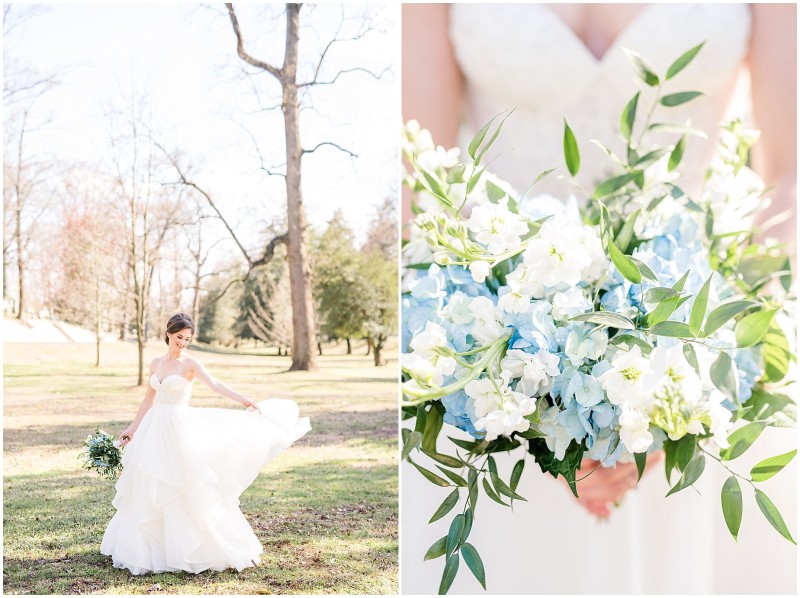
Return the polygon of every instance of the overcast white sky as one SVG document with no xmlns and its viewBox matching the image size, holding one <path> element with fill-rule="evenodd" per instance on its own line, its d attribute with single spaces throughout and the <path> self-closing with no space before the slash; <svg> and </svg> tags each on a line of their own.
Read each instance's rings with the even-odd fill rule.
<svg viewBox="0 0 800 598">
<path fill-rule="evenodd" d="M 263 176 L 252 140 L 242 129 L 242 124 L 253 134 L 268 165 L 283 163 L 283 122 L 280 110 L 256 114 L 255 86 L 265 106 L 272 105 L 279 96 L 277 83 L 266 73 L 256 74 L 249 82 L 243 74 L 244 63 L 236 56 L 235 38 L 223 4 L 203 6 L 187 4 L 100 4 L 84 5 L 54 4 L 13 31 L 3 45 L 7 55 L 26 60 L 42 73 L 57 73 L 60 84 L 40 100 L 39 109 L 52 113 L 53 121 L 35 139 L 49 152 L 65 160 L 101 160 L 109 139 L 107 109 L 120 106 L 120 98 L 132 88 L 150 95 L 166 143 L 179 148 L 192 164 L 198 182 L 213 191 L 230 220 L 242 226 L 248 239 L 255 240 L 259 224 L 276 218 L 286 204 L 283 178 Z M 335 85 L 318 87 L 312 90 L 314 109 L 302 113 L 301 130 L 304 147 L 309 148 L 323 140 L 334 141 L 360 155 L 356 160 L 327 146 L 304 158 L 303 187 L 307 214 L 312 225 L 322 227 L 339 206 L 357 231 L 365 229 L 375 207 L 389 194 L 397 194 L 399 109 L 399 7 L 347 5 L 344 10 L 348 17 L 370 12 L 377 28 L 359 40 L 336 45 L 326 60 L 326 74 L 357 66 L 387 72 L 379 81 L 361 73 L 344 74 Z M 285 24 L 281 5 L 235 4 L 249 53 L 281 66 Z M 304 6 L 301 15 L 301 75 L 307 73 L 340 20 L 343 7 L 329 5 Z"/>
</svg>

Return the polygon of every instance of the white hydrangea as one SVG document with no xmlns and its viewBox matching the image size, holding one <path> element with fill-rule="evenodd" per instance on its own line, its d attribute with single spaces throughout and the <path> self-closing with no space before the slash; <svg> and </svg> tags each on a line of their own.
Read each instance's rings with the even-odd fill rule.
<svg viewBox="0 0 800 598">
<path fill-rule="evenodd" d="M 485 440 L 493 440 L 500 436 L 509 436 L 515 432 L 524 432 L 530 428 L 530 423 L 525 417 L 535 411 L 536 405 L 535 400 L 520 392 L 511 390 L 505 383 L 493 381 L 487 378 L 482 378 L 468 383 L 464 389 L 467 395 L 475 400 L 475 414 L 478 419 L 474 423 L 476 430 L 485 431 Z"/>
<path fill-rule="evenodd" d="M 505 198 L 496 204 L 489 202 L 474 207 L 467 223 L 469 228 L 475 235 L 476 240 L 487 247 L 488 252 L 493 255 L 498 255 L 510 250 L 517 249 L 521 243 L 521 237 L 528 233 L 528 225 L 518 216 L 510 211 L 507 206 L 507 199 Z"/>
<path fill-rule="evenodd" d="M 472 336 L 481 344 L 488 344 L 493 342 L 505 334 L 505 328 L 502 322 L 502 310 L 497 307 L 489 298 L 480 296 L 473 299 L 470 303 L 470 308 L 474 317 L 474 325 L 471 331 Z"/>
<path fill-rule="evenodd" d="M 446 331 L 439 324 L 428 321 L 424 330 L 413 337 L 409 345 L 412 352 L 405 354 L 403 358 L 403 367 L 414 377 L 424 382 L 438 386 L 442 385 L 444 377 L 453 374 L 457 364 L 456 360 L 451 356 L 442 355 L 436 350 L 447 346 L 447 340 Z"/>
<path fill-rule="evenodd" d="M 473 279 L 476 283 L 483 283 L 491 270 L 491 263 L 480 260 L 472 262 L 469 266 L 469 270 Z"/>
<path fill-rule="evenodd" d="M 501 375 L 506 379 L 520 379 L 516 389 L 531 397 L 545 395 L 551 386 L 553 378 L 560 374 L 558 356 L 550 353 L 546 349 L 541 349 L 536 353 L 530 353 L 516 349 L 510 349 L 501 362 Z"/>
<path fill-rule="evenodd" d="M 575 316 L 592 310 L 592 303 L 589 299 L 585 291 L 579 287 L 571 287 L 564 291 L 556 292 L 552 300 L 552 314 L 554 319 L 563 321 Z"/>
</svg>

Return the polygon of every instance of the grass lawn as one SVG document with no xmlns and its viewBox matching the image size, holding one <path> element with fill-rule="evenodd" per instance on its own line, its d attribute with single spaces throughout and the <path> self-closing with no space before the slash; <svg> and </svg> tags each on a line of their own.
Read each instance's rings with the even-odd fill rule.
<svg viewBox="0 0 800 598">
<path fill-rule="evenodd" d="M 194 352 L 212 374 L 256 401 L 275 396 L 294 399 L 311 419 L 312 431 L 287 451 L 273 460 L 241 498 L 242 509 L 265 548 L 260 567 L 237 571 L 135 576 L 111 566 L 111 559 L 98 553 L 102 534 L 113 513 L 114 484 L 80 468 L 77 457 L 85 438 L 97 425 L 116 436 L 131 421 L 145 390 L 136 383 L 136 346 L 132 343 L 104 344 L 101 368 L 94 368 L 94 346 L 81 344 L 5 344 L 4 349 L 4 486 L 3 591 L 14 594 L 125 594 L 162 593 L 185 594 L 397 594 L 397 358 L 396 342 L 385 352 L 386 366 L 374 367 L 362 343 L 354 344 L 352 356 L 343 355 L 343 345 L 323 348 L 326 354 L 319 358 L 319 370 L 313 373 L 287 372 L 291 358 L 274 356 L 274 349 L 249 348 L 236 353 L 195 348 Z M 194 385 L 193 406 L 240 408 L 231 401 L 214 395 L 200 383 Z M 154 343 L 146 348 L 146 362 L 165 351 L 165 345 Z"/>
</svg>

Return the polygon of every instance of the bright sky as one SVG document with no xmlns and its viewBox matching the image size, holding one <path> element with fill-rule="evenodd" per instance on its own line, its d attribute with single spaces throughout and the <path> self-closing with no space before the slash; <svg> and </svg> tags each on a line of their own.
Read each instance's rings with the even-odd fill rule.
<svg viewBox="0 0 800 598">
<path fill-rule="evenodd" d="M 107 111 L 124 106 L 120 98 L 132 88 L 151 97 L 158 125 L 168 146 L 178 147 L 191 164 L 198 183 L 211 190 L 228 217 L 253 243 L 260 224 L 281 215 L 285 203 L 284 178 L 266 176 L 261 172 L 253 140 L 242 128 L 243 124 L 257 141 L 267 166 L 283 164 L 283 122 L 280 110 L 256 114 L 255 85 L 265 107 L 277 103 L 279 85 L 266 73 L 257 74 L 249 81 L 243 74 L 244 63 L 236 56 L 235 38 L 224 5 L 205 6 L 181 4 L 106 4 L 78 5 L 54 4 L 13 31 L 3 46 L 7 55 L 26 60 L 41 73 L 57 72 L 60 85 L 43 97 L 38 108 L 53 114 L 53 122 L 35 138 L 52 154 L 66 161 L 96 161 L 103 158 L 109 135 Z M 308 219 L 315 227 L 323 227 L 336 208 L 341 208 L 360 237 L 376 207 L 388 194 L 397 195 L 399 107 L 399 7 L 346 5 L 346 15 L 372 14 L 377 29 L 356 41 L 335 45 L 326 59 L 325 75 L 356 66 L 387 72 L 379 81 L 362 73 L 343 74 L 334 85 L 317 87 L 312 90 L 314 109 L 301 113 L 301 132 L 304 147 L 309 148 L 324 140 L 333 141 L 359 155 L 356 160 L 328 146 L 304 157 L 303 190 Z M 285 24 L 283 5 L 235 4 L 249 53 L 277 65 L 282 62 Z M 301 13 L 300 61 L 306 75 L 339 21 L 343 7 L 330 5 L 304 6 Z"/>
</svg>

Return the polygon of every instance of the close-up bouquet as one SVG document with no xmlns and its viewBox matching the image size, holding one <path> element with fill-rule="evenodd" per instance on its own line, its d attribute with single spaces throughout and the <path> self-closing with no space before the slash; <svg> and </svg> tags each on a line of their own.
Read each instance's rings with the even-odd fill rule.
<svg viewBox="0 0 800 598">
<path fill-rule="evenodd" d="M 766 240 L 756 227 L 754 216 L 766 205 L 769 190 L 748 166 L 750 149 L 759 136 L 736 119 L 722 126 L 719 145 L 699 193 L 688 194 L 681 186 L 681 163 L 688 143 L 705 133 L 682 123 L 653 122 L 655 107 L 671 108 L 702 99 L 701 91 L 664 92 L 664 85 L 678 75 L 702 49 L 702 43 L 678 57 L 662 75 L 635 52 L 625 52 L 643 85 L 622 110 L 618 128 L 627 148 L 622 156 L 595 140 L 615 174 L 586 190 L 575 179 L 583 161 L 574 132 L 565 119 L 563 141 L 565 195 L 559 198 L 535 193 L 538 180 L 559 175 L 556 169 L 532 174 L 533 185 L 522 194 L 495 176 L 483 161 L 506 122 L 513 123 L 513 109 L 494 118 L 474 136 L 464 161 L 459 151 L 437 147 L 429 133 L 412 120 L 404 130 L 403 151 L 411 170 L 405 180 L 415 194 L 414 219 L 403 253 L 403 418 L 413 425 L 404 428 L 402 457 L 432 484 L 451 489 L 441 504 L 431 505 L 431 522 L 452 515 L 448 533 L 431 546 L 424 559 L 445 559 L 439 593 L 447 593 L 462 560 L 485 589 L 487 574 L 477 548 L 468 542 L 480 494 L 504 506 L 527 499 L 517 492 L 526 459 L 519 459 L 508 479 L 501 478 L 493 455 L 523 446 L 543 472 L 563 477 L 577 497 L 583 459 L 592 459 L 604 468 L 634 462 L 640 479 L 650 455 L 662 450 L 670 495 L 693 486 L 708 465 L 726 469 L 729 475 L 720 489 L 721 515 L 735 540 L 743 518 L 745 494 L 750 494 L 768 524 L 793 544 L 794 540 L 777 507 L 758 486 L 793 460 L 796 450 L 763 460 L 747 471 L 737 471 L 735 460 L 749 449 L 767 426 L 794 426 L 795 299 L 790 260 L 780 244 Z M 474 439 L 452 438 L 444 424 L 464 430 Z M 420 452 L 436 463 L 436 471 L 415 461 Z"/>
<path fill-rule="evenodd" d="M 98 428 L 93 435 L 88 435 L 84 443 L 84 450 L 79 454 L 84 469 L 93 470 L 101 476 L 111 480 L 116 479 L 123 467 L 122 458 L 123 452 L 117 439 Z"/>
</svg>

